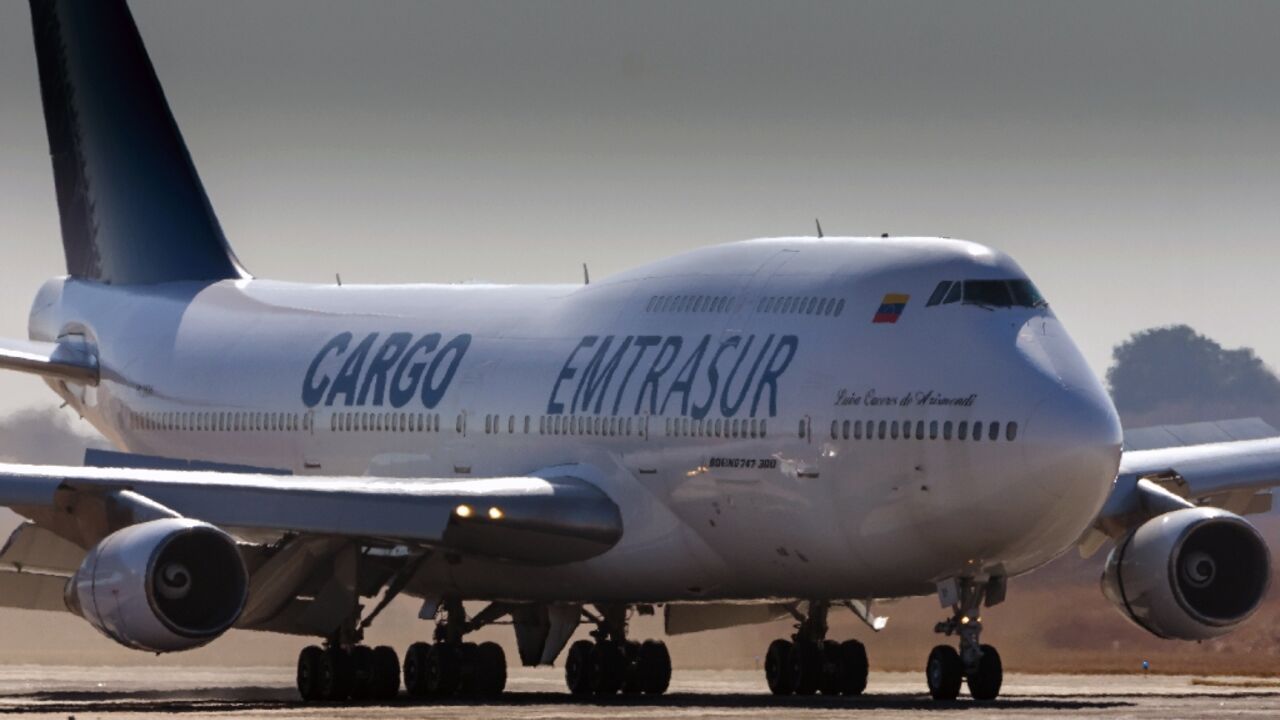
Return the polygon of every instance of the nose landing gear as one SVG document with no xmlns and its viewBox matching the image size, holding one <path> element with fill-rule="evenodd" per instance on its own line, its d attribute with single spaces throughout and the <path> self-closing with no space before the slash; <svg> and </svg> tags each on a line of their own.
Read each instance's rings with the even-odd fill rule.
<svg viewBox="0 0 1280 720">
<path fill-rule="evenodd" d="M 865 690 L 868 672 L 868 661 L 864 645 L 854 639 L 841 643 L 825 639 L 828 631 L 827 617 L 830 604 L 824 601 L 810 601 L 807 615 L 793 608 L 792 612 L 798 620 L 797 631 L 791 640 L 777 639 L 769 647 L 765 661 L 766 679 L 771 692 L 776 695 L 811 695 L 817 692 L 827 695 L 859 695 Z"/>
<path fill-rule="evenodd" d="M 954 609 L 951 618 L 936 625 L 934 631 L 948 636 L 959 635 L 959 650 L 947 645 L 937 645 L 930 653 L 926 667 L 926 678 L 931 696 L 937 701 L 954 701 L 959 695 L 962 681 L 967 683 L 971 697 L 981 702 L 997 699 L 1002 685 L 1003 671 L 1000 656 L 993 646 L 979 643 L 982 627 L 980 609 L 984 604 L 989 607 L 1004 600 L 1004 577 L 994 577 L 981 582 L 970 579 L 954 579 L 940 586 L 940 597 Z"/>
</svg>

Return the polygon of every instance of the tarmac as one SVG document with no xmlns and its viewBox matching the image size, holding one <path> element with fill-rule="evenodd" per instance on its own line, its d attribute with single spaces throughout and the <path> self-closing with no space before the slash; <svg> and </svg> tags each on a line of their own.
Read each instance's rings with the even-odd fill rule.
<svg viewBox="0 0 1280 720">
<path fill-rule="evenodd" d="M 0 667 L 0 715 L 70 718 L 138 718 L 180 715 L 186 718 L 241 717 L 320 718 L 502 718 L 538 720 L 558 718 L 623 720 L 629 718 L 885 718 L 953 716 L 966 719 L 1069 717 L 1076 718 L 1271 718 L 1280 716 L 1280 677 L 1265 678 L 1117 675 L 1007 675 L 1001 700 L 983 705 L 964 698 L 954 703 L 935 703 L 926 696 L 922 674 L 872 672 L 867 693 L 858 697 L 776 698 L 768 694 L 762 676 L 752 671 L 677 670 L 667 696 L 572 699 L 564 689 L 561 669 L 512 669 L 505 696 L 497 703 L 458 701 L 440 704 L 418 704 L 403 696 L 395 703 L 353 706 L 305 705 L 296 699 L 291 668 L 90 667 L 29 665 Z"/>
</svg>

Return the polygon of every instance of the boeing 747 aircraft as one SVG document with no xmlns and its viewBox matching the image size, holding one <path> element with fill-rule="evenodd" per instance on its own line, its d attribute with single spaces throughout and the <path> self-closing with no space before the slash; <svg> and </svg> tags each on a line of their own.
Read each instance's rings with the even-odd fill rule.
<svg viewBox="0 0 1280 720">
<path fill-rule="evenodd" d="M 305 700 L 391 699 L 403 688 L 413 697 L 499 694 L 508 662 L 499 644 L 468 642 L 471 632 L 500 620 L 512 623 L 522 665 L 562 664 L 572 694 L 664 693 L 672 672 L 666 645 L 627 633 L 633 614 L 662 613 L 668 634 L 794 617 L 795 632 L 767 647 L 766 682 L 774 694 L 863 693 L 869 661 L 860 641 L 828 635 L 828 613 L 850 611 L 879 631 L 878 599 L 937 594 L 944 640 L 921 663 L 933 698 L 996 699 L 1003 679 L 999 652 L 981 641 L 983 608 L 1003 602 L 1010 580 L 1077 546 L 1089 552 L 1114 540 L 1103 583 L 1106 598 L 1135 623 L 1158 636 L 1195 641 L 1231 632 L 1255 612 L 1269 583 L 1270 550 L 1243 515 L 1270 507 L 1269 489 L 1280 482 L 1280 438 L 1125 451 L 1114 405 L 1029 277 L 1009 256 L 976 243 L 936 238 L 775 238 L 707 247 L 585 285 L 306 285 L 251 277 L 225 240 L 124 0 L 30 0 L 67 274 L 45 282 L 30 308 L 29 339 L 0 342 L 0 367 L 35 374 L 119 449 L 89 454 L 85 467 L 0 465 L 0 502 L 27 518 L 0 553 L 0 605 L 72 612 L 120 644 L 153 653 L 204 646 L 232 628 L 300 635 L 297 688 Z M 394 597 L 420 600 L 424 632 L 400 649 L 362 645 L 362 634 Z M 568 642 L 583 624 L 591 638 Z"/>
</svg>

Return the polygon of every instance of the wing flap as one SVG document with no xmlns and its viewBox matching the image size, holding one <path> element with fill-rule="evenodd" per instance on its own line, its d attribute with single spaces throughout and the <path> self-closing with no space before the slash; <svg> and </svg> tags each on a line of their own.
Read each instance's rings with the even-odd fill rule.
<svg viewBox="0 0 1280 720">
<path fill-rule="evenodd" d="M 78 568 L 85 555 L 85 550 L 49 530 L 32 523 L 23 523 L 12 534 L 0 552 L 0 569 L 11 569 L 16 572 L 31 571 L 70 576 Z"/>
</svg>

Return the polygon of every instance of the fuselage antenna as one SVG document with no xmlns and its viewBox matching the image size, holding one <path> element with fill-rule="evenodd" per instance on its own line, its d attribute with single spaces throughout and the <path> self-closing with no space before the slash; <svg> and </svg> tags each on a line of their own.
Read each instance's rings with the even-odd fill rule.
<svg viewBox="0 0 1280 720">
<path fill-rule="evenodd" d="M 584 285 L 590 285 L 590 280 L 589 271 L 587 263 L 583 262 L 583 267 Z"/>
<path fill-rule="evenodd" d="M 817 238 L 823 238 L 824 234 L 822 226 L 821 227 L 820 219 L 815 218 L 815 222 L 817 234 Z"/>
</svg>

